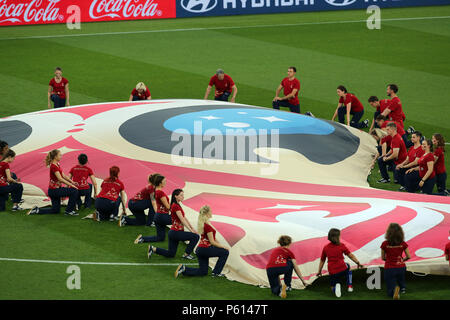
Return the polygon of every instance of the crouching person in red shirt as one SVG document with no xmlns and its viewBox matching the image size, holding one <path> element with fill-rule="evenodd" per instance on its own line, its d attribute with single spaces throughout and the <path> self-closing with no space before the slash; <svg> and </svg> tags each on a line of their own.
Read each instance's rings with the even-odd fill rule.
<svg viewBox="0 0 450 320">
<path fill-rule="evenodd" d="M 282 298 L 286 298 L 286 291 L 291 291 L 292 272 L 295 271 L 305 287 L 307 286 L 296 263 L 294 253 L 288 249 L 292 242 L 292 237 L 283 234 L 278 240 L 279 247 L 272 250 L 266 269 L 267 274 L 271 289 L 271 290 L 274 295 L 278 295 Z M 279 277 L 282 273 L 284 276 L 284 283 L 282 286 Z"/>
<path fill-rule="evenodd" d="M 405 278 L 406 266 L 404 262 L 411 258 L 408 250 L 408 246 L 404 240 L 404 233 L 402 227 L 396 223 L 391 223 L 388 228 L 385 235 L 386 242 L 385 240 L 381 246 L 381 258 L 385 261 L 384 272 L 385 281 L 386 283 L 388 296 L 399 300 L 399 293 L 406 293 Z M 404 251 L 406 255 L 405 259 L 402 256 Z"/>
<path fill-rule="evenodd" d="M 357 264 L 358 268 L 362 268 L 362 266 L 357 259 L 340 240 L 340 230 L 333 228 L 329 230 L 328 237 L 329 243 L 323 248 L 317 276 L 321 276 L 323 267 L 327 258 L 328 260 L 328 271 L 330 275 L 331 289 L 337 298 L 341 296 L 341 290 L 340 279 L 345 276 L 347 281 L 348 288 L 348 292 L 353 292 L 352 279 L 352 272 L 349 264 L 345 263 L 343 254 L 347 255 L 349 258 Z"/>
</svg>

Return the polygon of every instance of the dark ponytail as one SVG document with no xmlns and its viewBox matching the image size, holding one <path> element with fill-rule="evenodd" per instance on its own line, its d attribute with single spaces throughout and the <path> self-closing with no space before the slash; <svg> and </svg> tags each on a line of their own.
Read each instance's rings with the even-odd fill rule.
<svg viewBox="0 0 450 320">
<path fill-rule="evenodd" d="M 184 191 L 181 189 L 175 189 L 172 193 L 170 206 L 173 206 L 171 205 L 175 203 L 179 204 L 178 203 L 176 199 L 176 195 L 177 196 L 182 192 Z"/>
</svg>

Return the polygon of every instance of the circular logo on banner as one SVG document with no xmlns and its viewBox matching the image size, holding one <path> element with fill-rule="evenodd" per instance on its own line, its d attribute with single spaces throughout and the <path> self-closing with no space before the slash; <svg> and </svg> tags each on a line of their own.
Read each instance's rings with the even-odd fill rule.
<svg viewBox="0 0 450 320">
<path fill-rule="evenodd" d="M 181 2 L 181 6 L 187 11 L 194 13 L 204 13 L 209 11 L 215 8 L 217 4 L 217 0 L 182 0 Z"/>
<path fill-rule="evenodd" d="M 356 2 L 356 0 L 324 0 L 329 4 L 335 6 L 347 6 L 352 4 Z"/>
</svg>

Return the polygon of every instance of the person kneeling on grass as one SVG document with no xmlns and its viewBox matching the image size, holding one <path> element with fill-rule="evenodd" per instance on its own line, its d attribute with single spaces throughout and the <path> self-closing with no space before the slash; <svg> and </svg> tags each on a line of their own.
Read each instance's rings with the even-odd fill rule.
<svg viewBox="0 0 450 320">
<path fill-rule="evenodd" d="M 0 163 L 0 211 L 5 211 L 5 205 L 10 192 L 13 203 L 12 211 L 19 211 L 24 209 L 19 206 L 20 201 L 21 202 L 23 190 L 23 185 L 16 179 L 12 178 L 9 164 L 13 162 L 15 158 L 16 154 L 13 150 L 9 149 L 5 154 L 2 161 Z"/>
<path fill-rule="evenodd" d="M 286 298 L 286 291 L 291 291 L 292 272 L 295 271 L 305 287 L 307 286 L 296 263 L 295 256 L 289 249 L 292 242 L 292 237 L 285 235 L 281 235 L 278 240 L 278 244 L 281 246 L 272 250 L 266 269 L 267 274 L 271 290 L 274 295 L 278 295 L 282 298 Z M 282 273 L 284 276 L 284 283 L 282 286 L 279 277 Z"/>
<path fill-rule="evenodd" d="M 363 267 L 358 260 L 348 249 L 344 244 L 340 242 L 340 230 L 333 228 L 329 230 L 328 237 L 329 242 L 323 249 L 317 275 L 319 278 L 322 274 L 322 269 L 327 258 L 328 258 L 328 271 L 330 275 L 331 289 L 338 299 L 341 295 L 341 286 L 339 282 L 341 277 L 346 276 L 348 288 L 348 292 L 353 292 L 352 279 L 352 272 L 349 264 L 345 263 L 343 254 L 347 255 L 350 259 L 356 263 L 359 269 Z"/>
<path fill-rule="evenodd" d="M 201 235 L 201 239 L 196 251 L 199 263 L 199 268 L 191 268 L 187 267 L 183 264 L 180 264 L 175 271 L 175 279 L 181 274 L 188 276 L 204 276 L 208 274 L 208 265 L 210 257 L 218 257 L 218 260 L 212 272 L 212 277 L 224 277 L 225 275 L 221 273 L 224 267 L 228 257 L 230 249 L 226 246 L 221 244 L 216 238 L 216 231 L 209 222 L 212 217 L 210 206 L 204 206 L 199 210 L 198 225 L 198 231 Z"/>
<path fill-rule="evenodd" d="M 150 258 L 153 253 L 170 258 L 175 257 L 177 251 L 178 245 L 180 241 L 190 241 L 182 258 L 190 260 L 196 259 L 191 254 L 200 237 L 185 216 L 185 214 L 181 206 L 181 203 L 184 199 L 184 193 L 182 189 L 175 189 L 172 194 L 171 201 L 171 210 L 172 226 L 168 233 L 169 242 L 167 250 L 149 245 L 148 250 L 148 258 Z M 185 232 L 184 227 L 188 228 L 191 232 Z"/>
<path fill-rule="evenodd" d="M 387 288 L 387 293 L 389 297 L 393 297 L 395 299 L 399 299 L 400 295 L 399 296 L 400 291 L 402 294 L 406 292 L 405 281 L 406 266 L 404 262 L 410 259 L 410 255 L 408 250 L 408 246 L 404 240 L 404 233 L 402 227 L 396 223 L 391 223 L 388 228 L 385 235 L 386 242 L 385 240 L 381 246 L 381 258 L 385 261 L 384 270 L 384 275 Z M 405 259 L 402 256 L 404 251 L 406 255 Z"/>
<path fill-rule="evenodd" d="M 112 221 L 120 219 L 119 216 L 119 207 L 122 203 L 123 214 L 126 214 L 125 195 L 123 182 L 119 180 L 120 168 L 116 166 L 112 166 L 109 171 L 111 175 L 101 183 L 101 190 L 96 199 L 95 204 L 96 211 L 94 212 L 93 217 L 94 220 L 99 221 L 107 220 Z"/>
</svg>

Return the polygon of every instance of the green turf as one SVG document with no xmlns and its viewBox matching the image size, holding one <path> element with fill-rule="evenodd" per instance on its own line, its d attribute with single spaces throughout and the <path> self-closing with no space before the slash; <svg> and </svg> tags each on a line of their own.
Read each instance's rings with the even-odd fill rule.
<svg viewBox="0 0 450 320">
<path fill-rule="evenodd" d="M 365 104 L 367 118 L 373 118 L 373 110 L 366 102 L 368 97 L 375 94 L 384 99 L 386 83 L 397 83 L 400 88 L 399 94 L 407 117 L 406 126 L 412 125 L 429 137 L 437 131 L 450 140 L 449 113 L 450 89 L 450 19 L 382 20 L 382 30 L 368 30 L 364 22 L 331 24 L 335 21 L 363 20 L 367 18 L 365 11 L 350 11 L 219 17 L 110 23 L 84 23 L 81 30 L 69 30 L 63 25 L 0 28 L 0 117 L 40 110 L 47 107 L 47 87 L 55 66 L 61 66 L 70 83 L 71 105 L 127 100 L 132 89 L 139 80 L 149 85 L 153 98 L 202 98 L 210 77 L 219 66 L 234 78 L 239 90 L 236 102 L 270 107 L 275 90 L 290 65 L 296 66 L 302 86 L 300 96 L 302 112 L 312 111 L 316 117 L 330 119 L 337 105 L 336 86 L 342 83 Z M 209 277 L 173 279 L 174 266 L 104 266 L 82 265 L 82 290 L 67 290 L 66 285 L 66 265 L 0 261 L 0 299 L 273 299 L 269 290 Z M 0 213 L 0 257 L 77 261 L 146 262 L 145 246 L 131 243 L 138 233 L 155 234 L 154 228 L 130 227 L 119 229 L 112 223 L 101 224 L 61 215 L 25 217 L 23 213 Z M 407 299 L 450 299 L 449 278 L 436 276 L 418 277 L 409 274 Z M 450 6 L 382 10 L 382 19 L 450 16 Z M 368 290 L 365 286 L 366 273 L 358 270 L 355 274 L 355 293 L 345 294 L 342 299 L 385 299 L 384 290 Z M 327 277 L 317 280 L 308 290 L 293 292 L 288 299 L 331 299 Z M 380 177 L 376 166 L 369 178 L 370 186 L 396 191 L 399 185 L 375 183 Z M 152 262 L 168 262 L 164 257 L 152 257 Z M 180 262 L 181 247 L 178 256 L 169 262 Z M 450 169 L 450 157 L 446 157 L 446 166 Z M 205 28 L 199 31 L 179 29 Z M 244 26 L 265 26 L 251 29 Z M 122 34 L 95 34 L 115 32 Z"/>
</svg>

